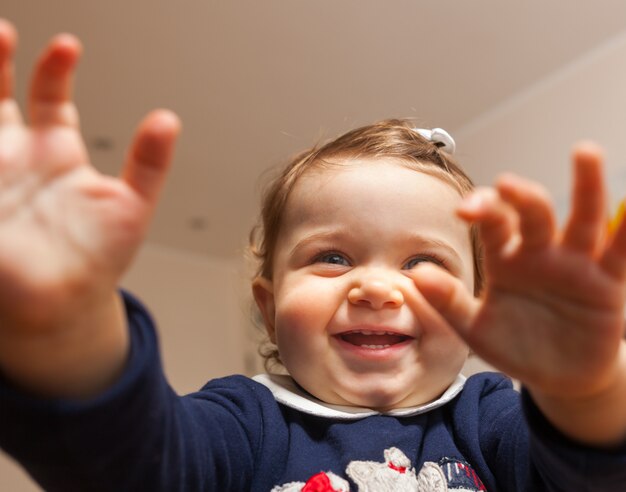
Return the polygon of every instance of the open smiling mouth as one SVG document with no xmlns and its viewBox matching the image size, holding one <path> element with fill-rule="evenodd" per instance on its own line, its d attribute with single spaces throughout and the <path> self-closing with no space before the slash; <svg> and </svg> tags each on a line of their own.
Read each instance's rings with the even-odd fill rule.
<svg viewBox="0 0 626 492">
<path fill-rule="evenodd" d="M 412 339 L 412 337 L 386 331 L 355 330 L 348 332 L 342 333 L 338 335 L 341 340 L 350 344 L 363 348 L 373 350 L 379 350 L 389 348 Z"/>
</svg>

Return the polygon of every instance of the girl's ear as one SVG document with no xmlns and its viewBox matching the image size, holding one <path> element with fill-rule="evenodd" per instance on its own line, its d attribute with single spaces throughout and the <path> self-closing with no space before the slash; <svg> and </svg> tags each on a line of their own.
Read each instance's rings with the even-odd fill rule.
<svg viewBox="0 0 626 492">
<path fill-rule="evenodd" d="M 257 305 L 262 315 L 267 333 L 272 343 L 276 343 L 275 336 L 275 307 L 273 287 L 273 282 L 261 276 L 255 278 L 252 284 L 253 295 Z"/>
</svg>

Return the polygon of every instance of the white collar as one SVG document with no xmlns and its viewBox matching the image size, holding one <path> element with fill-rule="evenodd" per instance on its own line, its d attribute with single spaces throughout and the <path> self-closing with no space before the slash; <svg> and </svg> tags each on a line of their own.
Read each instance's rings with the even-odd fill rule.
<svg viewBox="0 0 626 492">
<path fill-rule="evenodd" d="M 259 374 L 253 377 L 252 379 L 268 388 L 272 393 L 277 402 L 304 413 L 327 418 L 354 420 L 377 415 L 386 415 L 398 417 L 407 417 L 425 413 L 446 404 L 458 395 L 463 388 L 466 378 L 460 374 L 445 392 L 437 399 L 429 403 L 419 406 L 395 409 L 387 412 L 380 412 L 369 408 L 334 405 L 326 403 L 313 397 L 298 387 L 290 376 L 282 375 Z"/>
</svg>

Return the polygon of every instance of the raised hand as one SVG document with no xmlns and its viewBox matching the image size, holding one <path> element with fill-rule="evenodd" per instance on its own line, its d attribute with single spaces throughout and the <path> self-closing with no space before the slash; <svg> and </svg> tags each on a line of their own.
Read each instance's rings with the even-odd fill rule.
<svg viewBox="0 0 626 492">
<path fill-rule="evenodd" d="M 575 179 L 571 215 L 562 232 L 557 229 L 549 194 L 538 185 L 513 175 L 503 176 L 493 188 L 479 189 L 462 204 L 459 213 L 466 221 L 478 223 L 485 250 L 486 290 L 480 299 L 475 299 L 454 279 L 431 266 L 420 267 L 415 275 L 417 285 L 433 306 L 467 342 L 476 353 L 499 369 L 522 381 L 540 401 L 583 402 L 609 392 L 626 390 L 626 352 L 624 342 L 624 304 L 626 293 L 626 223 L 622 222 L 611 236 L 607 232 L 606 195 L 603 182 L 601 149 L 587 142 L 578 146 L 573 153 Z M 626 394 L 615 393 L 616 401 L 626 401 Z"/>
<path fill-rule="evenodd" d="M 45 338 L 49 334 L 69 332 L 78 324 L 91 324 L 89 318 L 112 311 L 117 283 L 144 237 L 171 159 L 174 142 L 180 126 L 176 116 L 165 110 L 155 111 L 145 118 L 136 132 L 121 179 L 102 175 L 91 166 L 79 129 L 78 113 L 71 99 L 73 72 L 81 51 L 80 42 L 69 34 L 58 35 L 50 41 L 35 65 L 28 98 L 28 127 L 24 122 L 13 96 L 13 55 L 16 45 L 16 32 L 10 23 L 0 20 L 0 365 L 10 374 L 20 371 L 15 348 L 29 346 L 32 336 Z"/>
</svg>

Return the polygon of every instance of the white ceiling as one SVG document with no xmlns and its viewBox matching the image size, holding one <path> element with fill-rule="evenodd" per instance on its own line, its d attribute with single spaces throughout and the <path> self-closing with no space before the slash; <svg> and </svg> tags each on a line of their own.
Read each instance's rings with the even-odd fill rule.
<svg viewBox="0 0 626 492">
<path fill-rule="evenodd" d="M 78 73 L 76 93 L 86 138 L 95 164 L 106 173 L 117 173 L 135 123 L 149 110 L 160 105 L 171 108 L 181 116 L 184 126 L 173 171 L 151 232 L 150 241 L 198 254 L 226 257 L 240 256 L 256 214 L 262 172 L 319 139 L 377 119 L 412 115 L 427 125 L 459 131 L 487 111 L 612 38 L 626 28 L 626 2 L 618 0 L 526 0 L 522 2 L 499 0 L 443 0 L 427 2 L 415 0 L 192 0 L 60 1 L 5 0 L 0 15 L 14 21 L 20 32 L 17 72 L 22 100 L 30 64 L 44 41 L 58 31 L 71 31 L 82 39 L 86 50 Z"/>
</svg>

